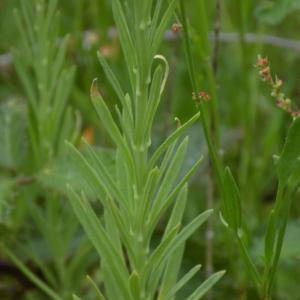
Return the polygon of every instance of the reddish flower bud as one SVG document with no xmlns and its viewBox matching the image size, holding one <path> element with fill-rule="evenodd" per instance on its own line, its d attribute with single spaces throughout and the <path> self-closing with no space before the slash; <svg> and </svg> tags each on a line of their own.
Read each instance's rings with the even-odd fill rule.
<svg viewBox="0 0 300 300">
<path fill-rule="evenodd" d="M 174 33 L 178 33 L 182 31 L 182 25 L 177 23 L 176 23 L 172 25 L 172 32 Z"/>
<path fill-rule="evenodd" d="M 201 100 L 208 101 L 211 99 L 210 95 L 209 95 L 205 92 L 204 91 L 200 91 L 198 95 Z"/>
<path fill-rule="evenodd" d="M 291 116 L 294 118 L 296 118 L 300 117 L 300 111 L 293 111 L 292 113 L 291 111 Z"/>
<path fill-rule="evenodd" d="M 270 67 L 268 66 L 264 68 L 258 73 L 262 76 L 265 77 L 269 75 L 270 75 Z"/>
<path fill-rule="evenodd" d="M 257 64 L 256 62 L 256 67 L 261 68 L 268 66 L 269 62 L 267 58 L 263 58 L 259 56 L 258 59 Z"/>
</svg>

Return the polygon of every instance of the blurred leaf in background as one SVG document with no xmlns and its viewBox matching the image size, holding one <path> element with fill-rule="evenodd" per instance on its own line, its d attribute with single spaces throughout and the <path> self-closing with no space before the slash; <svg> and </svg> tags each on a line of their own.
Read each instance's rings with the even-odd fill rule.
<svg viewBox="0 0 300 300">
<path fill-rule="evenodd" d="M 262 21 L 273 26 L 278 25 L 286 18 L 292 13 L 300 10 L 300 2 L 297 0 L 265 0 L 257 6 L 256 11 L 257 18 Z"/>
</svg>

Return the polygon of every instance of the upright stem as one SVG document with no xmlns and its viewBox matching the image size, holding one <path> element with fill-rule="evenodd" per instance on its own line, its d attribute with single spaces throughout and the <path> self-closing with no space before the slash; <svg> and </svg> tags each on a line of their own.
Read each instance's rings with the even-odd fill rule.
<svg viewBox="0 0 300 300">
<path fill-rule="evenodd" d="M 220 39 L 221 23 L 221 0 L 216 0 L 216 14 L 215 19 L 214 38 L 213 56 L 212 60 L 213 68 L 215 77 L 218 71 L 218 60 L 220 43 Z"/>
<path fill-rule="evenodd" d="M 221 25 L 221 0 L 216 0 L 216 6 L 215 29 L 215 36 L 213 52 L 212 61 L 212 68 L 208 66 L 209 81 L 210 91 L 212 91 L 214 100 L 217 99 L 216 82 L 217 75 L 218 69 L 219 41 L 219 37 Z M 206 273 L 207 279 L 213 274 L 214 270 L 213 252 L 214 246 L 213 240 L 214 234 L 214 226 L 213 217 L 208 220 L 206 231 Z M 214 191 L 215 193 L 212 170 L 213 166 L 210 160 L 208 175 L 207 190 L 207 209 L 210 209 L 214 207 Z M 210 130 L 214 133 L 216 146 L 220 148 L 220 138 L 219 125 L 218 123 L 215 129 L 213 121 L 210 123 Z M 214 120 L 218 120 L 218 112 L 217 107 L 218 106 L 214 105 L 213 110 L 214 116 Z M 206 298 L 208 300 L 212 300 L 213 296 L 212 291 L 208 291 Z"/>
<path fill-rule="evenodd" d="M 212 163 L 217 183 L 219 190 L 222 190 L 223 170 L 222 165 L 217 153 L 216 147 L 214 143 L 212 138 L 212 134 L 211 130 L 209 126 L 208 111 L 204 105 L 200 105 L 199 110 L 201 114 L 201 121 L 208 149 L 210 154 L 211 162 Z M 180 0 L 180 10 L 182 19 L 183 29 L 184 27 L 183 33 L 185 48 L 187 57 L 190 76 L 193 91 L 196 92 L 201 88 L 198 82 L 195 69 L 195 65 L 193 59 L 190 42 L 189 28 L 186 16 L 184 1 Z M 210 63 L 208 68 L 211 69 L 211 63 Z"/>
</svg>

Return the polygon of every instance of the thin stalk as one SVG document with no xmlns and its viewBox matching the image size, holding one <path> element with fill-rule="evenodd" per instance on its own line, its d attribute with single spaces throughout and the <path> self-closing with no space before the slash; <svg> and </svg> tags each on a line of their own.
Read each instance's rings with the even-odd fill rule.
<svg viewBox="0 0 300 300">
<path fill-rule="evenodd" d="M 284 185 L 279 182 L 278 192 L 276 200 L 275 209 L 275 218 L 277 221 L 279 229 L 278 228 L 277 241 L 273 260 L 269 275 L 268 282 L 267 297 L 271 297 L 273 287 L 280 257 L 281 253 L 287 225 L 288 221 L 288 218 L 292 201 L 291 191 L 287 191 L 285 195 Z"/>
<path fill-rule="evenodd" d="M 213 57 L 212 60 L 213 68 L 215 77 L 218 71 L 218 65 L 219 59 L 218 61 L 219 56 L 220 42 L 221 22 L 221 0 L 216 0 L 216 14 L 215 18 L 214 37 Z"/>
<path fill-rule="evenodd" d="M 212 137 L 211 131 L 209 127 L 208 116 L 208 112 L 204 105 L 200 105 L 199 110 L 201 114 L 201 121 L 206 141 L 210 155 L 211 160 L 217 181 L 217 184 L 220 190 L 222 190 L 222 183 L 223 177 L 222 166 L 221 162 L 218 157 L 216 148 L 213 142 Z M 195 92 L 198 91 L 200 86 L 197 79 L 191 48 L 190 41 L 189 29 L 186 14 L 184 2 L 183 0 L 180 0 L 180 14 L 181 14 L 183 29 L 184 27 L 183 34 L 184 42 L 190 76 L 193 91 Z"/>
<path fill-rule="evenodd" d="M 250 272 L 250 274 L 258 290 L 260 290 L 261 284 L 261 280 L 258 272 L 257 269 L 253 263 L 251 258 L 250 257 L 245 244 L 243 240 L 238 236 L 237 235 L 238 244 L 243 257 L 245 262 L 246 262 L 248 269 Z"/>
<path fill-rule="evenodd" d="M 216 74 L 214 73 L 211 61 L 210 60 L 205 62 L 205 69 L 209 83 L 209 88 L 213 99 L 212 108 L 213 122 L 208 122 L 208 112 L 202 104 L 200 104 L 199 108 L 201 115 L 201 120 L 207 145 L 210 153 L 210 160 L 207 190 L 207 208 L 209 209 L 214 206 L 214 183 L 211 177 L 211 169 L 213 169 L 215 174 L 219 191 L 222 191 L 222 183 L 223 179 L 221 162 L 217 154 L 217 149 L 220 144 L 220 132 L 219 119 L 217 105 L 217 95 L 215 79 Z M 200 85 L 196 76 L 195 65 L 193 59 L 190 42 L 189 29 L 185 10 L 184 1 L 180 0 L 180 11 L 182 20 L 182 24 L 184 29 L 183 34 L 190 75 L 193 91 L 195 93 L 200 90 Z M 208 222 L 206 230 L 206 275 L 208 279 L 213 274 L 213 221 L 211 218 Z M 212 299 L 212 295 L 210 291 L 207 295 L 208 300 Z M 215 137 L 214 142 L 213 137 Z"/>
<path fill-rule="evenodd" d="M 219 38 L 221 26 L 221 0 L 216 0 L 215 30 L 214 29 L 215 37 L 213 50 L 212 63 L 212 70 L 210 67 L 207 73 L 211 76 L 208 76 L 210 85 L 210 89 L 213 93 L 213 99 L 217 99 L 216 83 L 217 73 L 218 73 L 219 51 L 220 42 Z M 214 245 L 213 241 L 214 233 L 214 223 L 212 218 L 208 220 L 206 231 L 206 277 L 209 278 L 213 274 L 214 270 L 214 263 L 213 259 Z M 207 187 L 207 209 L 210 209 L 214 207 L 214 183 L 211 176 L 212 167 L 211 162 L 209 166 L 209 171 Z M 212 291 L 208 291 L 206 298 L 208 300 L 212 300 L 213 296 Z M 217 135 L 216 142 L 218 148 L 220 141 L 220 134 L 219 129 L 216 134 Z M 218 111 L 216 105 L 213 110 L 214 114 L 218 114 Z M 211 131 L 214 132 L 213 124 L 211 121 Z M 218 116 L 215 115 L 214 120 L 218 119 Z M 219 127 L 217 125 L 217 130 Z"/>
</svg>

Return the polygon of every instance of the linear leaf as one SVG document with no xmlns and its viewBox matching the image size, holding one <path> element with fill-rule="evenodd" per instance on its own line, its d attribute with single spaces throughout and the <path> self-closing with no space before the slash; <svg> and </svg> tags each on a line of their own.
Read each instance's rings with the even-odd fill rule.
<svg viewBox="0 0 300 300">
<path fill-rule="evenodd" d="M 167 8 L 163 13 L 163 15 L 155 32 L 153 37 L 152 44 L 152 48 L 151 48 L 153 56 L 157 51 L 160 44 L 166 29 L 170 20 L 170 19 L 174 12 L 177 4 L 177 0 L 171 0 Z"/>
<path fill-rule="evenodd" d="M 69 187 L 68 189 L 70 202 L 73 209 L 78 219 L 82 225 L 89 238 L 102 259 L 110 266 L 109 270 L 114 279 L 118 282 L 118 285 L 124 296 L 124 299 L 130 300 L 129 290 L 127 280 L 128 276 L 128 272 L 121 257 L 118 254 L 118 253 L 110 239 L 89 203 L 86 198 L 80 197 Z"/>
<path fill-rule="evenodd" d="M 282 152 L 279 159 L 277 163 L 277 168 L 279 179 L 282 183 L 286 183 L 295 170 L 300 168 L 300 118 L 297 118 L 292 124 L 288 132 L 287 138 Z"/>
<path fill-rule="evenodd" d="M 161 156 L 176 139 L 180 137 L 183 133 L 197 121 L 200 116 L 200 113 L 197 113 L 189 120 L 184 124 L 175 130 L 159 147 L 154 153 L 149 163 L 149 167 L 152 169 L 157 162 L 158 160 Z"/>
<path fill-rule="evenodd" d="M 178 148 L 167 170 L 163 180 L 162 180 L 160 188 L 155 198 L 154 197 L 154 202 L 152 207 L 151 210 L 150 215 L 161 209 L 165 200 L 170 192 L 182 166 L 182 165 L 187 148 L 188 142 L 188 138 L 185 138 Z"/>
<path fill-rule="evenodd" d="M 192 295 L 187 298 L 187 300 L 198 300 L 202 298 L 207 292 L 207 291 L 211 289 L 213 285 L 214 285 L 223 277 L 226 272 L 227 271 L 221 271 L 214 274 L 210 277 L 203 283 L 201 285 Z"/>
<path fill-rule="evenodd" d="M 101 95 L 98 91 L 96 85 L 96 80 L 94 80 L 91 89 L 91 95 L 92 101 L 97 113 L 99 116 L 101 120 L 103 125 L 109 134 L 109 135 L 114 142 L 117 146 L 124 154 L 126 158 L 127 164 L 128 166 L 132 166 L 134 165 L 130 151 L 127 146 L 121 133 L 119 129 L 114 121 L 112 116 Z M 132 169 L 132 173 L 134 172 Z"/>
<path fill-rule="evenodd" d="M 93 169 L 96 170 L 98 177 L 103 183 L 103 185 L 112 196 L 116 197 L 119 201 L 122 206 L 126 205 L 124 204 L 125 200 L 124 197 L 115 182 L 115 180 L 110 174 L 108 169 L 107 169 L 100 156 L 96 154 L 96 153 L 89 144 L 85 141 L 84 142 L 87 150 L 87 154 L 93 164 Z"/>
<path fill-rule="evenodd" d="M 151 129 L 155 114 L 159 105 L 161 97 L 160 88 L 161 90 L 161 85 L 163 78 L 163 71 L 161 66 L 159 64 L 155 70 L 152 81 L 150 89 L 150 93 L 148 102 L 147 107 L 147 114 L 145 124 L 146 124 L 145 129 L 146 130 L 145 134 L 146 134 L 149 140 L 150 137 Z"/>
<path fill-rule="evenodd" d="M 174 189 L 164 202 L 162 207 L 157 211 L 153 213 L 155 214 L 151 217 L 149 227 L 149 233 L 152 233 L 159 219 L 172 203 L 174 199 L 176 196 L 191 177 L 195 172 L 203 160 L 203 158 L 200 158 L 192 167 L 181 180 Z"/>
<path fill-rule="evenodd" d="M 140 278 L 137 272 L 135 271 L 134 270 L 130 276 L 129 281 L 129 282 L 131 293 L 134 300 L 140 300 L 141 298 L 140 280 Z"/>
<path fill-rule="evenodd" d="M 265 240 L 265 259 L 266 267 L 270 267 L 271 262 L 273 257 L 274 245 L 275 242 L 276 230 L 275 215 L 273 209 L 270 214 L 269 220 L 266 233 Z"/>
<path fill-rule="evenodd" d="M 113 12 L 115 21 L 119 32 L 120 39 L 123 50 L 124 55 L 127 63 L 127 66 L 131 66 L 128 69 L 132 84 L 134 81 L 133 75 L 134 77 L 133 71 L 131 68 L 135 67 L 136 60 L 135 56 L 136 52 L 134 46 L 133 40 L 132 39 L 130 30 L 125 16 L 123 10 L 122 6 L 119 0 L 113 0 L 112 3 Z"/>
<path fill-rule="evenodd" d="M 184 243 L 183 245 L 178 248 L 178 250 L 169 257 L 167 265 L 164 270 L 164 272 L 160 287 L 159 299 L 165 299 L 166 295 L 168 294 L 170 290 L 176 283 L 185 247 Z M 182 218 L 184 213 L 187 200 L 187 183 L 182 189 L 179 194 L 173 209 L 164 234 L 165 236 L 176 224 L 180 224 L 182 222 Z"/>
<path fill-rule="evenodd" d="M 57 300 L 63 300 L 63 299 L 45 283 L 34 274 L 25 264 L 14 255 L 11 251 L 6 248 L 4 250 L 9 257 L 16 265 L 26 276 L 26 277 L 38 287 L 46 294 L 52 299 Z"/>
<path fill-rule="evenodd" d="M 164 299 L 167 300 L 171 299 L 193 276 L 201 269 L 201 265 L 198 265 L 193 268 L 180 279 L 172 288 L 169 292 Z"/>
<path fill-rule="evenodd" d="M 105 300 L 105 298 L 97 286 L 97 285 L 94 281 L 90 276 L 87 276 L 88 281 L 91 283 L 95 290 L 97 295 L 98 300 Z"/>
<path fill-rule="evenodd" d="M 175 238 L 171 238 L 174 233 L 178 230 L 176 226 L 168 235 L 169 241 L 164 240 L 157 250 L 153 253 L 148 262 L 148 265 L 151 265 L 152 271 L 159 267 L 159 265 L 164 263 L 166 258 L 167 258 L 176 250 L 209 218 L 213 212 L 213 210 L 207 210 L 201 214 L 197 217 L 180 231 Z"/>
<path fill-rule="evenodd" d="M 119 99 L 123 105 L 123 107 L 125 107 L 124 98 L 125 93 L 124 93 L 120 84 L 117 78 L 111 69 L 109 65 L 99 50 L 98 52 L 98 58 L 101 65 L 106 76 L 113 88 Z"/>
<path fill-rule="evenodd" d="M 241 226 L 241 203 L 239 191 L 236 183 L 228 166 L 225 170 L 223 186 L 224 187 L 223 200 L 223 216 L 233 231 L 234 230 L 236 234 L 237 233 Z"/>
</svg>

